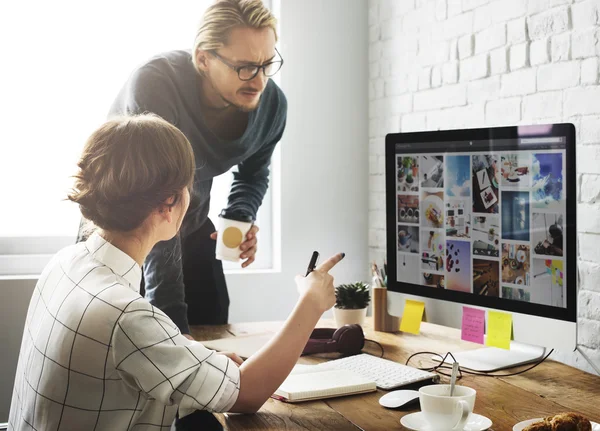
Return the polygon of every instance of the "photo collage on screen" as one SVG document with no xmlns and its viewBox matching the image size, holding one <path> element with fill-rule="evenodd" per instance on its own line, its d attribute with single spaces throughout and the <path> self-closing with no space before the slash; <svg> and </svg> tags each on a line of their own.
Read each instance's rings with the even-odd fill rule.
<svg viewBox="0 0 600 431">
<path fill-rule="evenodd" d="M 514 152 L 424 155 L 397 155 L 397 278 L 400 282 L 559 307 L 566 307 L 565 254 L 563 236 L 566 206 L 564 183 L 564 152 L 515 151 Z"/>
</svg>

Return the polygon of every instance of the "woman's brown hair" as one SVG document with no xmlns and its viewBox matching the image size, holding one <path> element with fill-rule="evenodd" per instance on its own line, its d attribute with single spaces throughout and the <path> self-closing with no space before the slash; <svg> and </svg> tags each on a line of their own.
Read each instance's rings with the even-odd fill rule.
<svg viewBox="0 0 600 431">
<path fill-rule="evenodd" d="M 192 147 L 181 131 L 156 115 L 149 114 L 137 116 L 130 116 L 111 119 L 98 128 L 88 139 L 78 164 L 79 171 L 75 176 L 73 191 L 68 195 L 68 199 L 80 205 L 81 215 L 99 228 L 110 231 L 128 232 L 140 227 L 153 210 L 166 203 L 172 196 L 176 197 L 170 206 L 178 205 L 183 188 L 192 186 L 195 169 L 195 162 Z"/>
</svg>

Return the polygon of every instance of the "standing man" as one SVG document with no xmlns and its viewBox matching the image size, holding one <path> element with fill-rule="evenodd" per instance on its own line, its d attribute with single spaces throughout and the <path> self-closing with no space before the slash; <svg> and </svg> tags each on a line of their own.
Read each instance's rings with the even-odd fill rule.
<svg viewBox="0 0 600 431">
<path fill-rule="evenodd" d="M 111 107 L 110 116 L 151 112 L 159 115 L 180 129 L 192 144 L 197 166 L 190 206 L 181 228 L 181 234 L 171 240 L 158 243 L 146 259 L 143 269 L 145 294 L 151 303 L 166 313 L 190 339 L 189 324 L 223 324 L 228 322 L 229 298 L 222 265 L 215 257 L 215 227 L 208 217 L 212 179 L 237 165 L 226 208 L 255 218 L 268 187 L 269 168 L 271 156 L 284 131 L 287 112 L 286 98 L 280 88 L 269 78 L 280 70 L 283 60 L 276 48 L 276 19 L 260 0 L 217 0 L 205 13 L 196 35 L 193 51 L 173 51 L 158 55 L 132 73 Z M 253 226 L 241 247 L 244 268 L 255 260 L 258 226 Z"/>
</svg>

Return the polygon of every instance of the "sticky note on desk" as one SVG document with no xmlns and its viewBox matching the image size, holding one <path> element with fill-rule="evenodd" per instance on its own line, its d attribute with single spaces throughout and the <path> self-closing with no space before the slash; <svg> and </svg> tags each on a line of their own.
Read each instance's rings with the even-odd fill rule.
<svg viewBox="0 0 600 431">
<path fill-rule="evenodd" d="M 422 320 L 425 304 L 423 302 L 411 300 L 406 300 L 404 310 L 401 321 L 400 327 L 400 331 L 415 334 L 419 334 L 420 329 L 420 325 Z"/>
<path fill-rule="evenodd" d="M 512 315 L 507 313 L 499 312 L 490 310 L 488 313 L 488 325 L 486 345 L 506 349 L 510 349 L 510 343 L 512 332 Z"/>
<path fill-rule="evenodd" d="M 480 344 L 484 344 L 485 318 L 485 312 L 484 310 L 472 308 L 464 306 L 463 309 L 462 321 L 461 338 L 463 340 Z"/>
</svg>

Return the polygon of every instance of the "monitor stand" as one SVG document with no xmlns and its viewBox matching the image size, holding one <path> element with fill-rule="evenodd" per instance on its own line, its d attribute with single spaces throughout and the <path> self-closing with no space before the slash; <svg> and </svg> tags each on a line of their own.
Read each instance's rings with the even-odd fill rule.
<svg viewBox="0 0 600 431">
<path fill-rule="evenodd" d="M 491 372 L 518 366 L 539 361 L 544 357 L 547 352 L 545 348 L 511 341 L 510 350 L 507 350 L 494 347 L 487 347 L 471 350 L 452 352 L 454 357 L 461 367 L 469 370 L 483 372 Z M 447 357 L 446 364 L 452 364 L 452 357 Z M 431 357 L 434 361 L 439 362 L 442 360 L 438 357 Z"/>
</svg>

